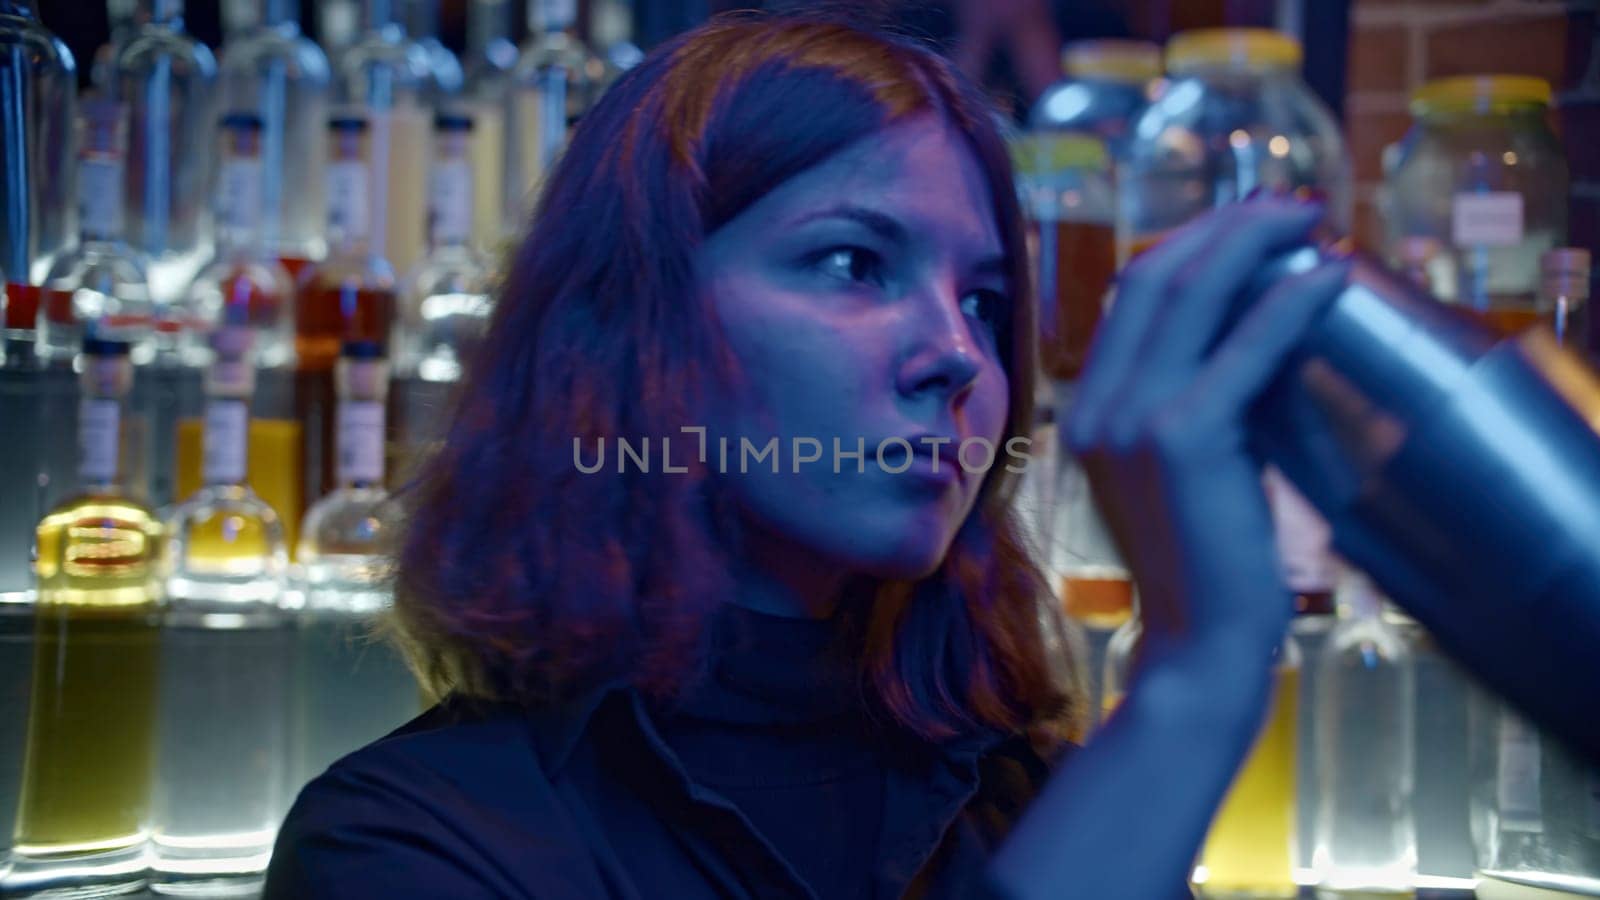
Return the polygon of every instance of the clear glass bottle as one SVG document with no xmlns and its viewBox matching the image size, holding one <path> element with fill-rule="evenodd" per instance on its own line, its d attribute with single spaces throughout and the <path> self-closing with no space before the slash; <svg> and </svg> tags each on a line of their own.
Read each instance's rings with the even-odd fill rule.
<svg viewBox="0 0 1600 900">
<path fill-rule="evenodd" d="M 128 108 L 130 177 L 126 180 L 124 213 L 130 244 L 148 260 L 151 295 L 160 308 L 175 306 L 210 251 L 209 185 L 212 174 L 217 66 L 210 50 L 183 30 L 184 0 L 140 0 L 140 11 L 148 15 L 116 58 L 113 95 Z"/>
<path fill-rule="evenodd" d="M 288 0 L 255 0 L 259 22 L 230 39 L 221 51 L 219 83 L 221 114 L 252 113 L 262 119 L 261 170 L 262 225 L 269 249 L 294 273 L 323 255 L 323 195 L 326 148 L 323 136 L 331 95 L 331 69 L 323 50 L 299 30 L 298 4 Z"/>
<path fill-rule="evenodd" d="M 1589 339 L 1590 331 L 1589 297 L 1590 293 L 1591 255 L 1585 248 L 1567 247 L 1548 251 L 1541 258 L 1541 284 L 1537 306 L 1540 315 L 1548 318 L 1559 342 L 1582 351 Z"/>
<path fill-rule="evenodd" d="M 1298 76 L 1303 53 L 1298 41 L 1282 33 L 1260 29 L 1214 29 L 1180 33 L 1167 44 L 1166 59 L 1169 81 L 1163 93 L 1138 116 L 1118 177 L 1118 221 L 1119 259 L 1127 260 L 1172 230 L 1208 210 L 1241 199 L 1255 190 L 1311 190 L 1324 196 L 1331 224 L 1340 231 L 1347 230 L 1351 214 L 1350 165 L 1337 121 Z"/>
<path fill-rule="evenodd" d="M 1162 72 L 1161 48 L 1155 43 L 1133 40 L 1103 39 L 1073 42 L 1062 51 L 1062 66 L 1066 77 L 1043 92 L 1030 112 L 1028 127 L 1033 132 L 1067 132 L 1091 135 L 1101 140 L 1112 157 L 1120 159 L 1131 136 L 1132 123 L 1157 90 Z"/>
<path fill-rule="evenodd" d="M 599 96 L 624 73 L 643 60 L 644 52 L 634 41 L 634 5 L 632 0 L 596 0 L 591 11 L 591 27 L 592 45 L 598 49 L 603 66 L 596 80 L 595 97 Z"/>
<path fill-rule="evenodd" d="M 97 48 L 90 63 L 90 94 L 105 97 L 112 95 L 115 72 L 116 57 L 129 41 L 140 24 L 139 0 L 105 0 L 109 33 L 107 42 Z"/>
<path fill-rule="evenodd" d="M 1384 600 L 1364 576 L 1351 571 L 1341 580 L 1337 593 L 1339 621 L 1328 635 L 1318 659 L 1313 707 L 1313 737 L 1318 803 L 1312 866 L 1317 879 L 1319 896 L 1338 898 L 1410 897 L 1416 887 L 1418 856 L 1414 804 L 1416 733 L 1416 666 L 1403 636 L 1384 620 Z"/>
<path fill-rule="evenodd" d="M 120 476 L 129 448 L 123 439 L 125 405 L 135 373 L 127 344 L 89 338 L 83 343 L 79 415 L 81 491 L 54 508 L 40 523 L 36 532 L 38 593 L 36 645 L 26 753 L 11 872 L 4 885 L 8 893 L 50 889 L 118 891 L 136 888 L 143 881 L 155 744 L 162 588 L 160 576 L 163 528 L 154 511 L 124 487 Z"/>
<path fill-rule="evenodd" d="M 427 52 L 407 35 L 394 16 L 393 0 L 365 0 L 365 29 L 360 38 L 337 59 L 337 101 L 345 106 L 341 113 L 359 111 L 367 119 L 373 191 L 369 191 L 369 221 L 381 225 L 370 236 L 375 254 L 389 260 L 399 272 L 409 271 L 424 256 L 426 228 L 426 191 L 416 189 L 420 179 L 426 177 L 430 136 L 433 78 Z"/>
<path fill-rule="evenodd" d="M 516 66 L 507 117 L 509 135 L 505 182 L 506 217 L 512 231 L 520 230 L 543 178 L 564 145 L 570 125 L 580 117 L 593 100 L 594 85 L 591 76 L 595 56 L 576 34 L 576 0 L 530 0 L 527 6 L 528 37 Z"/>
<path fill-rule="evenodd" d="M 49 363 L 71 362 L 91 327 L 98 337 L 131 342 L 134 363 L 148 363 L 156 354 L 155 310 L 148 285 L 144 258 L 124 241 L 124 221 L 121 200 L 125 180 L 124 143 L 124 108 L 115 102 L 91 100 L 84 104 L 78 167 L 80 236 L 76 246 L 57 258 L 45 280 L 37 321 L 39 353 Z"/>
<path fill-rule="evenodd" d="M 1213 819 L 1192 878 L 1197 895 L 1204 898 L 1295 898 L 1299 894 L 1293 867 L 1297 802 L 1296 749 L 1300 702 L 1301 651 L 1292 635 L 1287 635 L 1276 655 L 1273 695 L 1255 742 Z M 1114 632 L 1108 650 L 1102 699 L 1103 714 L 1109 716 L 1124 697 L 1136 671 L 1142 627 L 1136 614 Z"/>
<path fill-rule="evenodd" d="M 193 323 L 185 331 L 187 355 L 200 364 L 208 360 L 210 335 L 220 326 L 245 327 L 253 332 L 252 350 L 255 364 L 270 369 L 293 364 L 294 340 L 293 305 L 294 285 L 289 274 L 270 250 L 262 222 L 268 178 L 263 157 L 264 120 L 253 113 L 230 113 L 221 120 L 222 152 L 217 187 L 215 255 L 191 284 L 185 301 Z"/>
<path fill-rule="evenodd" d="M 168 541 L 164 564 L 168 602 L 163 619 L 159 752 L 153 804 L 151 887 L 159 893 L 209 896 L 258 888 L 273 845 L 288 783 L 290 704 L 293 651 L 292 615 L 284 603 L 289 555 L 279 515 L 256 495 L 246 480 L 248 425 L 255 378 L 251 349 L 254 333 L 248 326 L 225 325 L 210 332 L 213 359 L 206 373 L 205 486 L 176 507 L 166 521 Z"/>
<path fill-rule="evenodd" d="M 509 37 L 511 8 L 508 0 L 473 0 L 468 9 L 468 45 L 464 62 L 466 77 L 466 103 L 474 123 L 471 144 L 474 192 L 473 209 L 473 241 L 481 251 L 498 254 L 502 242 L 508 239 L 503 191 L 507 136 L 505 120 L 518 53 L 516 45 Z"/>
<path fill-rule="evenodd" d="M 465 76 L 463 66 L 454 53 L 440 39 L 440 19 L 439 0 L 400 0 L 406 5 L 403 20 L 407 35 L 419 45 L 427 56 L 430 79 L 431 102 L 438 107 L 461 93 L 465 85 Z"/>
<path fill-rule="evenodd" d="M 462 115 L 440 114 L 435 121 L 434 163 L 430 182 L 430 252 L 422 264 L 409 278 L 401 308 L 396 373 L 436 382 L 453 382 L 460 378 L 463 358 L 482 333 L 489 311 L 490 271 L 471 244 L 472 206 L 474 173 L 469 151 L 474 121 Z"/>
<path fill-rule="evenodd" d="M 307 513 L 297 557 L 303 576 L 304 603 L 298 625 L 296 764 L 297 784 L 316 776 L 338 757 L 380 737 L 416 715 L 421 709 L 420 690 L 397 650 L 374 634 L 375 627 L 392 603 L 388 568 L 394 524 L 389 495 L 384 489 L 385 408 L 389 370 L 380 346 L 371 342 L 347 343 L 338 367 L 338 488 L 316 503 Z"/>
<path fill-rule="evenodd" d="M 1442 299 L 1476 311 L 1506 334 L 1519 331 L 1535 322 L 1540 255 L 1565 243 L 1568 171 L 1561 145 L 1546 123 L 1551 91 L 1543 80 L 1520 76 L 1469 76 L 1432 81 L 1415 91 L 1412 101 L 1413 127 L 1401 141 L 1381 196 L 1391 258 L 1396 255 L 1400 240 L 1419 235 L 1436 238 L 1449 248 L 1447 277 L 1435 279 L 1435 293 Z"/>
<path fill-rule="evenodd" d="M 0 59 L 0 106 L 23 118 L 19 124 L 9 120 L 0 137 L 0 200 L 0 268 L 19 284 L 38 283 L 75 234 L 75 173 L 72 165 L 77 93 L 75 59 L 64 43 L 40 24 L 33 0 L 0 0 L 0 43 L 14 50 Z"/>
</svg>

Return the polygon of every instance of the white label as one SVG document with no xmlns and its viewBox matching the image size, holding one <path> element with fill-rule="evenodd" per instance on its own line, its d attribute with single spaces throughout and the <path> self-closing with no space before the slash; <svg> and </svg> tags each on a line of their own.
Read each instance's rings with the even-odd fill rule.
<svg viewBox="0 0 1600 900">
<path fill-rule="evenodd" d="M 337 478 L 342 483 L 354 482 L 381 483 L 384 475 L 384 411 L 382 403 L 371 401 L 342 401 L 338 406 L 337 463 Z"/>
<path fill-rule="evenodd" d="M 1274 522 L 1276 542 L 1285 581 L 1289 588 L 1298 593 L 1315 593 L 1329 590 L 1334 586 L 1337 575 L 1331 550 L 1331 528 L 1312 505 L 1299 493 L 1278 469 L 1270 467 L 1264 473 L 1264 484 Z"/>
<path fill-rule="evenodd" d="M 89 237 L 108 240 L 121 237 L 124 229 L 122 203 L 123 165 L 120 159 L 91 158 L 82 160 L 79 170 L 79 196 L 80 230 Z"/>
<path fill-rule="evenodd" d="M 223 164 L 218 174 L 218 203 L 219 225 L 243 231 L 253 231 L 259 227 L 262 211 L 262 167 L 260 161 L 255 159 L 232 159 Z"/>
<path fill-rule="evenodd" d="M 430 185 L 430 203 L 429 210 L 430 240 L 434 246 L 446 246 L 466 243 L 470 239 L 472 224 L 472 173 L 466 160 L 456 159 L 438 161 L 432 166 Z"/>
<path fill-rule="evenodd" d="M 203 478 L 206 484 L 236 484 L 245 481 L 248 432 L 248 412 L 245 402 L 237 400 L 214 400 L 207 404 L 204 431 L 203 464 Z"/>
<path fill-rule="evenodd" d="M 88 483 L 108 483 L 115 479 L 118 469 L 119 433 L 120 419 L 118 402 L 110 399 L 89 397 L 82 400 L 79 412 L 80 465 L 79 472 L 81 479 Z"/>
<path fill-rule="evenodd" d="M 327 181 L 328 222 L 330 230 L 339 232 L 349 239 L 365 239 L 369 234 L 368 211 L 369 207 L 367 171 L 363 163 L 356 161 L 334 161 L 327 165 Z"/>
<path fill-rule="evenodd" d="M 1499 725 L 1496 782 L 1496 801 L 1502 830 L 1521 832 L 1539 832 L 1543 830 L 1540 791 L 1541 770 L 1539 737 L 1536 731 L 1519 717 L 1508 710 L 1501 710 Z"/>
<path fill-rule="evenodd" d="M 1524 211 L 1522 194 L 1514 192 L 1489 192 L 1485 193 L 1462 193 L 1454 195 L 1452 207 L 1452 241 L 1458 247 L 1499 247 L 1514 246 L 1522 242 L 1524 233 Z"/>
</svg>

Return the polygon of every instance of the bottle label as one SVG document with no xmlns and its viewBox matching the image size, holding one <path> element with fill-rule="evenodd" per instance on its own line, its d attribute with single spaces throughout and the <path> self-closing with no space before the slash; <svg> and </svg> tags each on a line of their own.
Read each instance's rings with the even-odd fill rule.
<svg viewBox="0 0 1600 900">
<path fill-rule="evenodd" d="M 329 228 L 344 235 L 348 239 L 359 240 L 367 237 L 369 233 L 368 211 L 369 207 L 367 171 L 363 163 L 357 161 L 342 160 L 330 162 L 327 167 L 327 195 Z"/>
<path fill-rule="evenodd" d="M 1286 585 L 1294 592 L 1308 594 L 1331 590 L 1337 580 L 1336 568 L 1331 551 L 1331 528 L 1312 505 L 1300 494 L 1280 471 L 1269 466 L 1264 473 L 1264 486 L 1273 517 L 1276 541 Z"/>
<path fill-rule="evenodd" d="M 79 172 L 79 197 L 80 231 L 87 237 L 102 240 L 120 239 L 124 231 L 122 203 L 123 165 L 120 159 L 90 158 L 81 161 Z"/>
<path fill-rule="evenodd" d="M 248 412 L 246 403 L 240 400 L 214 400 L 207 404 L 203 444 L 203 479 L 206 484 L 236 484 L 245 481 L 248 432 Z"/>
<path fill-rule="evenodd" d="M 81 402 L 79 413 L 80 462 L 79 475 L 85 483 L 107 483 L 115 480 L 118 469 L 120 407 L 116 400 L 86 396 Z"/>
<path fill-rule="evenodd" d="M 256 159 L 233 159 L 223 163 L 218 174 L 218 224 L 223 227 L 244 231 L 253 231 L 260 226 L 263 204 L 263 174 L 261 162 Z"/>
<path fill-rule="evenodd" d="M 1496 800 L 1501 830 L 1534 833 L 1543 831 L 1540 785 L 1541 778 L 1540 739 L 1537 732 L 1521 718 L 1508 710 L 1502 709 L 1499 719 L 1496 779 Z"/>
<path fill-rule="evenodd" d="M 342 401 L 338 408 L 338 435 L 337 477 L 341 483 L 354 482 L 381 483 L 384 475 L 384 409 L 382 403 L 373 401 Z"/>
<path fill-rule="evenodd" d="M 1519 192 L 1458 193 L 1454 196 L 1452 206 L 1452 241 L 1458 247 L 1503 247 L 1514 246 L 1522 242 L 1524 233 L 1524 208 L 1523 197 Z"/>
<path fill-rule="evenodd" d="M 429 234 L 433 247 L 463 244 L 470 239 L 472 224 L 472 175 L 468 161 L 463 159 L 437 160 L 431 169 L 430 178 Z"/>
</svg>

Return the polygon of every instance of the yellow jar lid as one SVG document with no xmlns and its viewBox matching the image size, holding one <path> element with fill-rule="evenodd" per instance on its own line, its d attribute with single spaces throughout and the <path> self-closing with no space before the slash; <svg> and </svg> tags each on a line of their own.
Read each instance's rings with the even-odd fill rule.
<svg viewBox="0 0 1600 900">
<path fill-rule="evenodd" d="M 1067 132 L 1058 133 L 1043 132 L 1024 135 L 1011 143 L 1013 165 L 1020 175 L 1042 175 L 1066 169 L 1105 169 L 1108 165 L 1108 155 L 1102 139 L 1087 134 Z"/>
<path fill-rule="evenodd" d="M 1075 78 L 1096 78 L 1142 85 L 1159 78 L 1162 72 L 1162 52 L 1160 46 L 1152 42 L 1120 39 L 1099 39 L 1071 43 L 1063 49 L 1061 62 L 1064 73 Z"/>
<path fill-rule="evenodd" d="M 1537 77 L 1515 75 L 1476 75 L 1444 78 L 1425 83 L 1413 93 L 1411 107 L 1413 114 L 1419 117 L 1437 113 L 1488 113 L 1505 112 L 1516 108 L 1543 107 L 1550 105 L 1552 93 L 1549 83 Z"/>
<path fill-rule="evenodd" d="M 1197 68 L 1209 66 L 1226 66 L 1245 69 L 1297 67 L 1303 59 L 1303 51 L 1299 42 L 1288 34 L 1270 29 L 1252 28 L 1219 28 L 1188 31 L 1177 34 L 1169 41 L 1166 51 L 1166 67 L 1171 74 L 1184 74 Z"/>
</svg>

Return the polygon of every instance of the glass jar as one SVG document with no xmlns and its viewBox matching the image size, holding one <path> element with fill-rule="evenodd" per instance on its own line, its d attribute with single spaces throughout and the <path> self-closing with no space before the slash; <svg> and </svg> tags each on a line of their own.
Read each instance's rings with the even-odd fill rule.
<svg viewBox="0 0 1600 900">
<path fill-rule="evenodd" d="M 1502 331 L 1516 332 L 1535 321 L 1540 255 L 1565 243 L 1568 171 L 1563 152 L 1547 121 L 1551 92 L 1548 83 L 1532 77 L 1491 75 L 1457 77 L 1430 82 L 1417 90 L 1411 103 L 1414 125 L 1398 145 L 1381 197 L 1388 253 L 1395 260 L 1404 240 L 1420 236 L 1434 238 L 1449 248 L 1430 269 L 1432 288 L 1439 298 L 1476 310 Z"/>
<path fill-rule="evenodd" d="M 1112 156 L 1120 156 L 1128 141 L 1132 122 L 1156 90 L 1161 74 L 1161 51 L 1159 45 L 1143 41 L 1103 39 L 1077 42 L 1067 46 L 1062 55 L 1062 66 L 1066 77 L 1050 87 L 1042 94 L 1030 113 L 1029 129 L 1036 132 L 1072 132 L 1089 134 L 1101 139 Z"/>
<path fill-rule="evenodd" d="M 1125 161 L 1119 167 L 1118 257 L 1124 261 L 1172 230 L 1208 210 L 1242 198 L 1256 190 L 1311 190 L 1324 197 L 1332 225 L 1346 231 L 1350 218 L 1350 165 L 1338 123 L 1297 74 L 1303 55 L 1300 44 L 1285 34 L 1265 29 L 1210 29 L 1180 33 L 1171 40 L 1165 53 L 1169 82 L 1162 94 L 1137 118 Z"/>
</svg>

